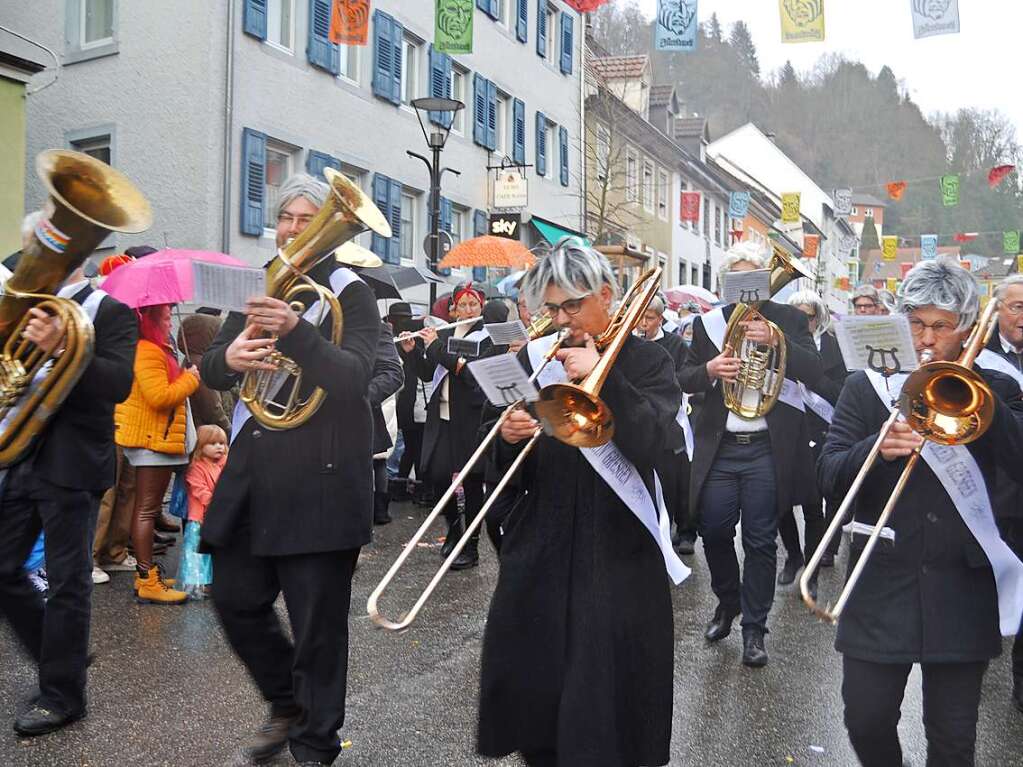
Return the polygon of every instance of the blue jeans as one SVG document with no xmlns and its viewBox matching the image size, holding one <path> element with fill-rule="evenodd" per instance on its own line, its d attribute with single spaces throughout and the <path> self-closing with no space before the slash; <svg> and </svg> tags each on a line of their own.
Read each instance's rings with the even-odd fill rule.
<svg viewBox="0 0 1023 767">
<path fill-rule="evenodd" d="M 710 571 L 712 588 L 722 607 L 731 612 L 742 612 L 742 627 L 766 630 L 766 622 L 773 600 L 775 587 L 777 518 L 775 473 L 770 439 L 762 439 L 746 445 L 735 444 L 725 433 L 701 492 L 699 529 Z M 734 543 L 735 531 L 741 515 L 745 576 L 740 582 L 740 570 Z"/>
</svg>

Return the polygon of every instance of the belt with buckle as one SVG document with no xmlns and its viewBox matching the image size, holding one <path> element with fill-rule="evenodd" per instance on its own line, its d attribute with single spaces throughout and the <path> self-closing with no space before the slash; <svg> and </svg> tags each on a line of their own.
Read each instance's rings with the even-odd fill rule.
<svg viewBox="0 0 1023 767">
<path fill-rule="evenodd" d="M 768 439 L 769 439 L 769 432 L 766 430 L 755 432 L 726 432 L 726 436 L 730 438 L 730 440 L 733 444 L 748 445 Z"/>
</svg>

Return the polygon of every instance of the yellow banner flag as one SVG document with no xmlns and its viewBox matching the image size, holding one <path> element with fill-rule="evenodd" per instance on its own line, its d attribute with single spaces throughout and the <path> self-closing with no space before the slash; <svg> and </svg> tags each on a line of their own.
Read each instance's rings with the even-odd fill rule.
<svg viewBox="0 0 1023 767">
<path fill-rule="evenodd" d="M 898 286 L 898 280 L 895 278 L 887 278 L 886 282 L 886 286 L 887 290 L 893 293 L 896 293 Z"/>
<path fill-rule="evenodd" d="M 897 260 L 898 244 L 898 236 L 886 236 L 882 238 L 883 261 L 893 261 Z"/>
<path fill-rule="evenodd" d="M 785 223 L 798 223 L 801 221 L 800 210 L 800 205 L 801 195 L 798 191 L 793 193 L 782 193 L 782 215 L 781 220 Z"/>
<path fill-rule="evenodd" d="M 1023 274 L 1023 255 L 1019 255 L 1017 258 L 1017 272 Z"/>
<path fill-rule="evenodd" d="M 782 43 L 788 43 L 821 42 L 825 40 L 824 0 L 779 0 L 782 37 Z"/>
</svg>

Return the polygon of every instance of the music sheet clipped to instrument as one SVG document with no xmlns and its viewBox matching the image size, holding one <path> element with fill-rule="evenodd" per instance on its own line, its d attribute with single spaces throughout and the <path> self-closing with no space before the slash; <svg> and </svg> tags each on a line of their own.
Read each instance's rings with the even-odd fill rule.
<svg viewBox="0 0 1023 767">
<path fill-rule="evenodd" d="M 192 264 L 193 278 L 193 304 L 240 312 L 245 311 L 247 298 L 267 295 L 266 272 L 261 268 L 238 267 L 234 266 L 195 261 Z"/>
</svg>

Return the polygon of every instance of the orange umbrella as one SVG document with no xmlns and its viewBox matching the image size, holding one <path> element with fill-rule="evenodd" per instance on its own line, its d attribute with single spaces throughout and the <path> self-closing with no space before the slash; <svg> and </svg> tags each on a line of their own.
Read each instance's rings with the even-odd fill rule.
<svg viewBox="0 0 1023 767">
<path fill-rule="evenodd" d="M 455 246 L 439 263 L 439 268 L 482 267 L 502 267 L 512 269 L 523 269 L 531 267 L 537 259 L 520 241 L 487 235 L 483 235 L 464 241 Z"/>
</svg>

